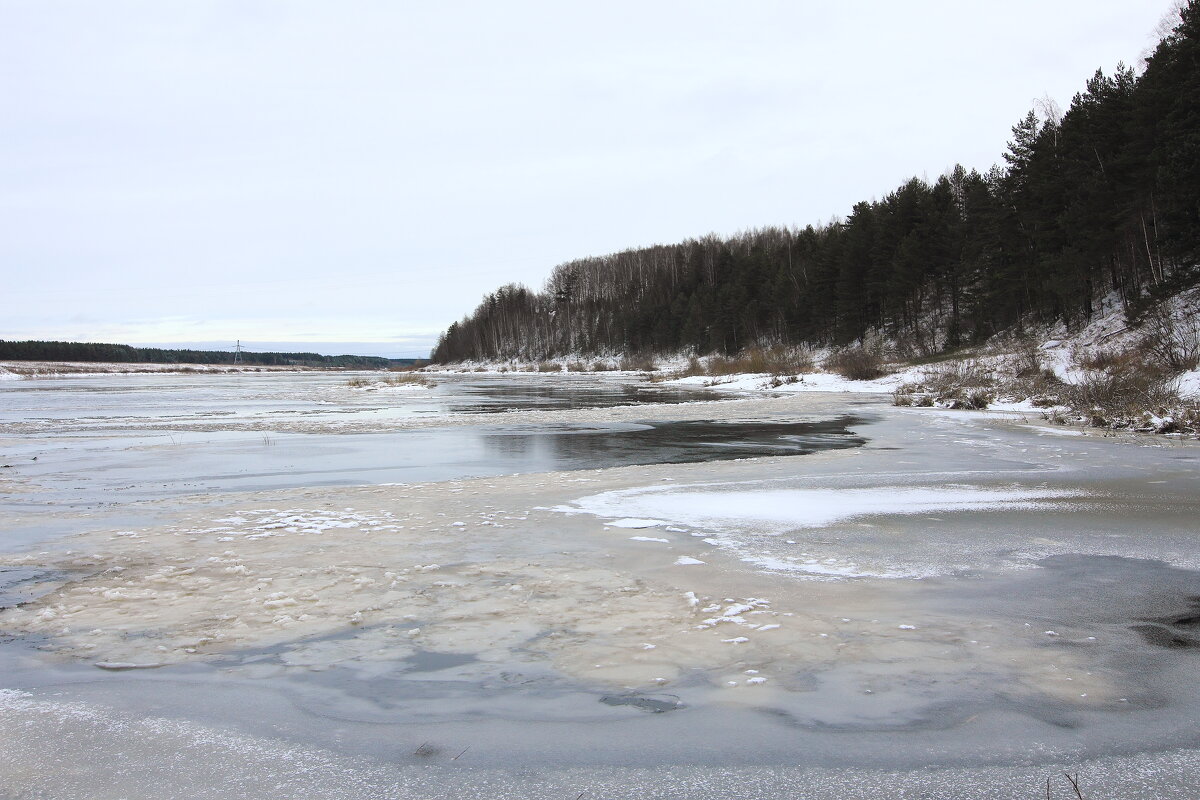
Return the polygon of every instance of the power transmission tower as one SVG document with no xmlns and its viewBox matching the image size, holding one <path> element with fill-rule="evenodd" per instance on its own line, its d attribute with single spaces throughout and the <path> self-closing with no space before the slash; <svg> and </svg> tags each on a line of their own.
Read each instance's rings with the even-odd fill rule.
<svg viewBox="0 0 1200 800">
<path fill-rule="evenodd" d="M 233 362 L 235 364 L 241 363 L 242 361 L 241 355 L 243 351 L 239 339 L 236 344 L 235 347 Z"/>
</svg>

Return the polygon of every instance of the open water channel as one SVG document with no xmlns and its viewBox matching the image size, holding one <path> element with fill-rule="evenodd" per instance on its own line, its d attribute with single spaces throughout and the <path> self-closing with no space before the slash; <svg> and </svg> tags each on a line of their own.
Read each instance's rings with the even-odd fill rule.
<svg viewBox="0 0 1200 800">
<path fill-rule="evenodd" d="M 353 486 L 449 480 L 457 478 L 801 454 L 863 445 L 850 426 L 863 421 L 847 413 L 753 420 L 660 419 L 637 421 L 636 407 L 702 403 L 716 399 L 712 391 L 658 386 L 615 377 L 565 375 L 529 377 L 442 376 L 428 386 L 390 385 L 371 372 L 348 378 L 345 373 L 245 373 L 208 375 L 111 375 L 0 382 L 0 478 L 8 478 L 10 491 L 0 495 L 0 512 L 10 519 L 0 543 L 10 545 L 63 531 L 63 525 L 37 518 L 39 512 L 127 510 L 131 503 L 186 495 L 322 486 Z M 569 411 L 622 408 L 626 420 L 571 421 Z M 12 520 L 31 513 L 32 523 L 18 527 Z"/>
</svg>

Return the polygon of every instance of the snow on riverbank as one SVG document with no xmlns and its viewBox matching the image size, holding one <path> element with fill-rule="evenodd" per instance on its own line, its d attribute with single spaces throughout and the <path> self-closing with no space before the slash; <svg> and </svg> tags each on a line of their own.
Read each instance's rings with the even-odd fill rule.
<svg viewBox="0 0 1200 800">
<path fill-rule="evenodd" d="M 666 381 L 672 385 L 679 385 L 708 387 L 723 391 L 738 392 L 768 392 L 784 394 L 808 392 L 858 393 L 875 394 L 890 394 L 920 372 L 920 368 L 910 367 L 873 380 L 851 380 L 833 373 L 823 372 L 813 372 L 796 375 L 796 382 L 779 382 L 774 375 L 766 374 L 741 374 L 721 377 L 699 376 L 687 376 Z"/>
<path fill-rule="evenodd" d="M 832 372 L 813 371 L 797 374 L 795 382 L 781 382 L 772 373 L 742 373 L 718 376 L 702 375 L 680 375 L 689 366 L 686 357 L 657 360 L 654 372 L 615 369 L 592 373 L 581 373 L 566 368 L 567 360 L 552 372 L 538 371 L 530 364 L 498 362 L 477 363 L 473 362 L 423 368 L 434 373 L 503 375 L 517 379 L 526 378 L 534 381 L 540 377 L 568 374 L 579 376 L 593 373 L 598 377 L 636 381 L 650 380 L 656 385 L 708 388 L 732 394 L 741 393 L 759 394 L 766 392 L 781 394 L 813 392 L 889 394 L 906 381 L 920 374 L 921 367 L 900 368 L 875 380 L 851 380 Z"/>
<path fill-rule="evenodd" d="M 1182 397 L 1194 399 L 1200 399 L 1200 369 L 1189 371 L 1181 374 L 1176 380 L 1177 389 Z"/>
<path fill-rule="evenodd" d="M 633 366 L 635 359 L 586 359 L 578 354 L 540 363 L 501 362 L 448 365 L 429 369 L 497 373 L 598 372 L 646 379 L 658 384 L 699 387 L 741 395 L 817 392 L 895 394 L 898 405 L 933 406 L 1041 414 L 1059 421 L 1143 432 L 1195 434 L 1200 396 L 1200 322 L 1200 288 L 1171 297 L 1131 326 L 1124 306 L 1115 293 L 1096 302 L 1093 316 L 1083 328 L 1069 329 L 1062 323 L 1027 327 L 1024 332 L 999 335 L 983 345 L 906 361 L 880 341 L 856 350 L 785 348 L 752 349 L 734 358 L 677 356 L 642 360 L 641 372 L 611 372 L 614 368 Z M 875 364 L 883 375 L 869 380 L 851 379 L 858 361 L 858 371 L 869 373 Z M 737 372 L 754 368 L 774 372 Z"/>
</svg>

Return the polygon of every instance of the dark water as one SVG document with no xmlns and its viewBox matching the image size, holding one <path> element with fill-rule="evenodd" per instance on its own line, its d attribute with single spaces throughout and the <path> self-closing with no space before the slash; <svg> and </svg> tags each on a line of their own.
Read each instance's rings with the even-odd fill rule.
<svg viewBox="0 0 1200 800">
<path fill-rule="evenodd" d="M 516 410 L 540 410 L 602 408 L 650 403 L 681 403 L 716 399 L 717 395 L 709 390 L 611 381 L 598 381 L 593 377 L 584 379 L 567 376 L 555 376 L 549 382 L 538 379 L 536 383 L 527 378 L 521 382 L 500 378 L 474 378 L 441 384 L 435 387 L 433 396 L 443 401 L 448 411 L 462 413 L 498 413 Z"/>
<path fill-rule="evenodd" d="M 216 375 L 105 375 L 0 382 L 0 430 L 47 432 L 134 431 L 170 426 L 176 430 L 215 430 L 238 425 L 277 426 L 371 424 L 421 416 L 463 413 L 501 413 L 520 410 L 553 410 L 704 401 L 717 398 L 709 389 L 672 387 L 603 375 L 557 374 L 510 377 L 491 375 L 431 376 L 427 387 L 388 386 L 389 373 L 330 373 L 320 372 Z"/>
<path fill-rule="evenodd" d="M 514 471 L 553 471 L 662 463 L 681 463 L 779 455 L 801 455 L 826 450 L 861 446 L 866 440 L 854 434 L 852 427 L 866 423 L 864 418 L 843 416 L 815 422 L 786 422 L 774 420 L 743 422 L 684 421 L 644 424 L 633 426 L 508 428 L 482 431 L 481 439 L 489 456 L 503 462 L 520 464 L 523 468 Z"/>
<path fill-rule="evenodd" d="M 854 432 L 866 419 L 845 416 L 816 422 L 729 422 L 686 421 L 627 424 L 434 428 L 370 434 L 270 434 L 235 432 L 193 433 L 183 440 L 161 437 L 116 443 L 110 436 L 62 441 L 41 437 L 37 443 L 38 459 L 13 458 L 18 466 L 5 471 L 34 481 L 38 491 L 0 495 L 0 512 L 11 517 L 0 529 L 0 545 L 19 546 L 76 531 L 77 521 L 53 516 L 56 511 L 103 512 L 114 525 L 135 525 L 135 503 L 185 495 L 307 487 L 410 483 L 511 474 L 591 469 L 635 465 L 725 460 L 773 455 L 797 455 L 862 446 L 866 440 Z"/>
<path fill-rule="evenodd" d="M 556 375 L 435 377 L 433 389 L 355 390 L 343 374 L 312 373 L 276 375 L 133 375 L 10 382 L 0 388 L 0 479 L 14 481 L 21 490 L 0 494 L 0 513 L 10 518 L 0 529 L 0 544 L 21 545 L 75 531 L 76 524 L 45 512 L 130 514 L 137 502 L 198 494 L 312 487 L 424 482 L 498 475 L 801 454 L 861 446 L 865 441 L 854 430 L 867 422 L 866 415 L 716 422 L 694 421 L 576 424 L 503 424 L 505 412 L 692 402 L 712 398 L 708 390 L 674 389 L 605 376 Z M 434 420 L 485 411 L 497 424 L 396 429 L 392 420 L 420 417 Z M 386 375 L 367 375 L 369 385 L 382 386 Z M 357 431 L 378 424 L 380 430 Z"/>
<path fill-rule="evenodd" d="M 199 493 L 277 489 L 297 487 L 401 483 L 519 473 L 573 470 L 661 463 L 679 463 L 775 455 L 795 455 L 860 446 L 866 441 L 852 430 L 866 420 L 845 416 L 819 422 L 714 422 L 698 421 L 583 425 L 462 427 L 364 434 L 268 434 L 240 432 L 193 433 L 177 443 L 165 437 L 122 442 L 118 448 L 109 437 L 38 441 L 38 459 L 18 458 L 13 471 L 36 481 L 43 491 L 7 497 L 2 505 L 14 508 L 41 507 L 51 501 L 55 506 L 76 508 Z"/>
<path fill-rule="evenodd" d="M 811 453 L 818 450 L 859 446 L 864 442 L 850 430 L 865 419 L 846 416 L 830 419 L 580 424 L 502 424 L 504 412 L 677 403 L 712 399 L 706 390 L 674 389 L 598 376 L 437 377 L 432 389 L 355 391 L 344 375 L 314 374 L 282 375 L 103 376 L 5 384 L 0 399 L 0 476 L 35 489 L 0 497 L 0 510 L 93 507 L 196 493 L 424 481 L 505 474 Z M 422 417 L 435 419 L 482 411 L 497 418 L 497 425 L 389 430 L 388 419 Z M 387 376 L 371 375 L 361 379 L 377 387 Z M 376 422 L 382 429 L 358 432 Z"/>
</svg>

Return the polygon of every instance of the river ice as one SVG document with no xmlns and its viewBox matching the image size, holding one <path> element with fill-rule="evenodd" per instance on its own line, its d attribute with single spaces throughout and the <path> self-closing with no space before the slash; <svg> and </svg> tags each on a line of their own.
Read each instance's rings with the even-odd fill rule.
<svg viewBox="0 0 1200 800">
<path fill-rule="evenodd" d="M 1026 797 L 1068 767 L 1110 796 L 1156 796 L 1194 779 L 1200 694 L 1192 679 L 1200 646 L 1190 626 L 1199 590 L 1196 527 L 1199 453 L 1189 444 L 1054 435 L 1008 422 L 815 395 L 711 404 L 513 411 L 505 424 L 585 426 L 599 442 L 607 426 L 708 419 L 760 426 L 854 415 L 849 433 L 817 433 L 857 442 L 812 454 L 689 463 L 640 464 L 557 472 L 413 480 L 396 485 L 312 486 L 302 472 L 290 488 L 196 493 L 116 507 L 36 507 L 41 478 L 27 481 L 20 531 L 70 532 L 2 556 L 7 643 L 0 647 L 0 767 L 16 797 L 37 790 L 58 797 L 119 796 L 248 796 L 439 797 L 487 788 L 493 796 L 746 796 L 890 796 L 898 786 L 931 797 Z M 49 433 L 8 431 L 27 448 Z"/>
<path fill-rule="evenodd" d="M 664 519 L 623 518 L 605 523 L 611 526 L 644 528 L 684 524 L 710 532 L 706 542 L 723 548 L 761 567 L 827 577 L 917 578 L 984 566 L 948 560 L 945 551 L 929 551 L 921 559 L 911 550 L 891 554 L 886 561 L 868 569 L 853 562 L 854 548 L 841 548 L 842 554 L 815 556 L 812 543 L 778 538 L 804 529 L 825 528 L 848 521 L 922 515 L 933 521 L 944 521 L 933 513 L 1063 510 L 1057 499 L 1080 499 L 1084 495 L 1070 490 L 1022 487 L 992 488 L 945 484 L 935 487 L 884 486 L 873 488 L 780 488 L 780 484 L 796 483 L 783 478 L 766 481 L 687 487 L 643 487 L 584 497 L 555 509 L 565 513 L 587 513 L 603 518 L 628 513 L 651 515 Z M 631 537 L 644 541 L 670 541 L 651 537 Z"/>
</svg>

